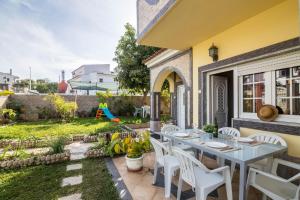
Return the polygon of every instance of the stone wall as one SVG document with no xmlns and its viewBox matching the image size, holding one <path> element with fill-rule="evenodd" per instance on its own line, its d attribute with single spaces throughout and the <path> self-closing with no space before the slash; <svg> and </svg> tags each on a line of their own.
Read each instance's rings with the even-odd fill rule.
<svg viewBox="0 0 300 200">
<path fill-rule="evenodd" d="M 41 108 L 46 108 L 53 109 L 53 106 L 46 99 L 46 95 L 11 95 L 6 102 L 9 102 L 14 101 L 19 103 L 22 105 L 23 109 L 28 116 L 32 117 L 32 119 L 31 119 L 27 117 L 25 118 L 29 121 L 33 121 L 38 117 L 38 113 Z M 90 112 L 93 108 L 98 107 L 99 102 L 98 101 L 98 97 L 94 96 L 80 95 L 79 97 L 78 95 L 76 101 L 78 106 L 78 110 L 76 111 L 80 112 L 84 111 L 86 112 Z M 141 96 L 130 96 L 126 97 L 120 96 L 115 96 L 109 101 L 113 101 L 119 98 L 126 98 L 136 107 L 141 107 L 143 104 L 143 97 Z M 67 101 L 75 101 L 75 96 L 73 95 L 62 95 L 63 98 Z M 147 97 L 146 102 L 147 105 L 150 105 L 150 99 L 151 98 Z M 163 106 L 164 108 L 164 113 L 168 112 L 169 109 L 165 106 Z M 113 108 L 111 109 L 112 113 L 114 113 Z M 3 104 L 3 107 L 5 107 L 5 104 Z"/>
</svg>

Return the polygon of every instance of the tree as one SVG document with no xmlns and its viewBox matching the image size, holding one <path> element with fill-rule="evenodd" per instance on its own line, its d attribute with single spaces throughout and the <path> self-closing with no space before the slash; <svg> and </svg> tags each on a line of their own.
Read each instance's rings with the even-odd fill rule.
<svg viewBox="0 0 300 200">
<path fill-rule="evenodd" d="M 53 82 L 46 83 L 48 82 L 42 83 L 40 82 L 39 84 L 38 81 L 36 85 L 35 83 L 35 89 L 40 93 L 56 93 L 58 89 L 58 84 Z"/>
<path fill-rule="evenodd" d="M 128 22 L 125 26 L 125 31 L 124 35 L 120 39 L 115 51 L 115 57 L 113 60 L 117 62 L 116 73 L 117 71 L 116 81 L 118 81 L 120 89 L 126 89 L 132 94 L 143 94 L 144 97 L 143 102 L 145 103 L 147 95 L 150 89 L 150 72 L 146 65 L 142 62 L 151 55 L 159 49 L 155 47 L 150 47 L 137 44 L 136 36 L 136 32 L 132 25 L 131 26 Z"/>
</svg>

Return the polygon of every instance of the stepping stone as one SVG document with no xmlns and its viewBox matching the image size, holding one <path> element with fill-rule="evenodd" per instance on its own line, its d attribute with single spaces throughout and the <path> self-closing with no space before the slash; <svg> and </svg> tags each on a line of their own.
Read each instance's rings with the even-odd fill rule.
<svg viewBox="0 0 300 200">
<path fill-rule="evenodd" d="M 61 188 L 62 187 L 70 185 L 72 186 L 73 185 L 77 185 L 82 183 L 82 175 L 78 175 L 80 176 L 76 176 L 65 178 L 62 180 Z"/>
<path fill-rule="evenodd" d="M 77 193 L 63 197 L 58 198 L 58 200 L 81 200 L 81 193 Z"/>
<path fill-rule="evenodd" d="M 82 164 L 70 164 L 72 165 L 67 165 L 67 171 L 75 170 L 82 169 Z"/>
<path fill-rule="evenodd" d="M 72 154 L 71 152 L 70 159 L 71 160 L 73 161 L 74 160 L 80 160 L 85 158 L 85 155 L 82 153 Z"/>
</svg>

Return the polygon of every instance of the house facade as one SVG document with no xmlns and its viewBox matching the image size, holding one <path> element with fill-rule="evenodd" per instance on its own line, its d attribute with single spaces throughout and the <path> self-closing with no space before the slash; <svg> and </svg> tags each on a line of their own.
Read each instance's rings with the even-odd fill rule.
<svg viewBox="0 0 300 200">
<path fill-rule="evenodd" d="M 78 68 L 72 72 L 72 78 L 67 82 L 72 83 L 69 85 L 76 85 L 74 86 L 73 91 L 80 95 L 96 95 L 96 92 L 100 90 L 105 90 L 106 87 L 110 89 L 113 92 L 117 92 L 118 85 L 116 81 L 114 80 L 116 76 L 113 72 L 110 71 L 110 65 L 108 64 L 94 64 L 90 65 L 83 65 Z"/>
<path fill-rule="evenodd" d="M 300 30 L 299 1 L 295 0 L 244 1 L 236 0 L 223 1 L 183 0 L 137 0 L 137 13 L 138 43 L 145 45 L 163 48 L 144 62 L 150 68 L 151 80 L 151 130 L 158 130 L 160 123 L 160 93 L 163 82 L 167 79 L 170 85 L 172 114 L 173 121 L 181 127 L 186 128 L 195 126 L 201 127 L 207 124 L 216 124 L 220 127 L 231 126 L 238 128 L 244 136 L 261 132 L 278 134 L 287 141 L 290 156 L 300 158 L 300 42 L 299 38 Z M 256 113 L 264 103 L 276 106 L 279 111 L 279 116 L 274 122 L 265 122 L 258 119 Z"/>
<path fill-rule="evenodd" d="M 12 70 L 11 68 L 9 73 L 0 72 L 0 90 L 11 90 L 13 85 L 15 82 L 19 77 L 12 74 Z"/>
</svg>

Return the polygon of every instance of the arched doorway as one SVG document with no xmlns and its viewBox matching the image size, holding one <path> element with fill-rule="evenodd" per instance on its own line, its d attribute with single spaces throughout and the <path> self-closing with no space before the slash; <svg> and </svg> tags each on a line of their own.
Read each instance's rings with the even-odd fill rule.
<svg viewBox="0 0 300 200">
<path fill-rule="evenodd" d="M 171 67 L 167 67 L 158 73 L 156 77 L 153 82 L 151 90 L 151 112 L 150 129 L 154 131 L 159 131 L 161 127 L 165 109 L 163 106 L 165 105 L 161 102 L 165 99 L 164 92 L 165 88 L 164 83 L 168 82 L 169 98 L 169 108 L 170 118 L 168 122 L 170 122 L 179 126 L 184 129 L 191 126 L 191 99 L 191 89 L 188 85 L 181 71 L 176 68 Z"/>
</svg>

